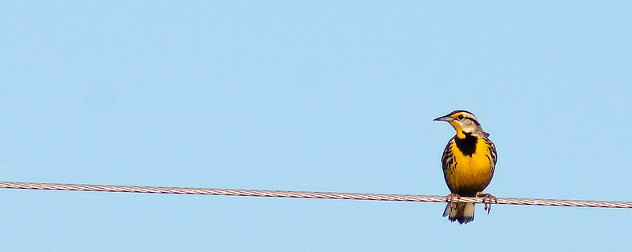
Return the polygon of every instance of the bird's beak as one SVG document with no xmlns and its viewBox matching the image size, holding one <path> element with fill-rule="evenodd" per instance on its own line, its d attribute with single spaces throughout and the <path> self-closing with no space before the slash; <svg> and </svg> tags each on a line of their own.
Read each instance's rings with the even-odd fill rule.
<svg viewBox="0 0 632 252">
<path fill-rule="evenodd" d="M 439 117 L 433 120 L 434 121 L 446 121 L 448 122 L 453 120 L 454 119 L 448 116 L 441 116 L 443 117 Z"/>
</svg>

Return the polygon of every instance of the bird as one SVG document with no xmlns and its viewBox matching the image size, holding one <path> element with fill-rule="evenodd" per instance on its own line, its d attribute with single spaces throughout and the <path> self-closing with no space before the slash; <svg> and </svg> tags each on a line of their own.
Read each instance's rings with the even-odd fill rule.
<svg viewBox="0 0 632 252">
<path fill-rule="evenodd" d="M 474 220 L 474 203 L 457 202 L 461 196 L 468 197 L 482 197 L 485 208 L 488 212 L 491 208 L 492 201 L 497 203 L 497 199 L 493 196 L 482 191 L 491 183 L 497 160 L 497 154 L 495 145 L 489 138 L 489 134 L 484 131 L 476 118 L 472 113 L 465 110 L 456 110 L 446 115 L 437 118 L 433 121 L 443 121 L 447 122 L 455 129 L 456 135 L 449 140 L 444 150 L 441 160 L 445 181 L 451 193 L 446 197 L 447 205 L 444 211 L 443 216 L 448 218 L 451 222 L 457 221 L 461 224 L 465 224 Z"/>
</svg>

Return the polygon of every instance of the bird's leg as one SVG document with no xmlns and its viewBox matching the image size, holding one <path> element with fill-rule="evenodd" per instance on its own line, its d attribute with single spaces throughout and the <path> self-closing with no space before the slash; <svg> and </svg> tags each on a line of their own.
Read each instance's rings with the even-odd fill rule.
<svg viewBox="0 0 632 252">
<path fill-rule="evenodd" d="M 452 209 L 456 209 L 457 207 L 457 203 L 458 203 L 460 199 L 460 195 L 459 195 L 455 193 L 452 193 L 446 196 L 446 201 L 450 203 L 451 210 Z M 456 198 L 456 203 L 455 201 Z"/>
<path fill-rule="evenodd" d="M 492 204 L 496 204 L 498 203 L 497 198 L 488 193 L 478 192 L 477 192 L 476 196 L 479 197 L 483 197 L 482 203 L 483 201 L 484 205 L 484 210 L 486 210 L 489 215 L 491 208 L 491 206 Z M 492 202 L 493 200 L 493 203 Z"/>
</svg>

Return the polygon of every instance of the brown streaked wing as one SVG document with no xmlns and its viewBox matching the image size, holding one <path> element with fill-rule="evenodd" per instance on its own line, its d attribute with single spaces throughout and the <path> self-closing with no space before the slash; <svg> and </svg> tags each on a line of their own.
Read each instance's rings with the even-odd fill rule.
<svg viewBox="0 0 632 252">
<path fill-rule="evenodd" d="M 454 162 L 454 158 L 453 154 L 451 150 L 451 145 L 456 143 L 453 137 L 447 144 L 444 150 L 441 161 L 442 163 L 442 168 L 444 173 L 448 172 L 450 170 L 454 169 L 453 162 Z"/>
<path fill-rule="evenodd" d="M 495 166 L 497 162 L 497 153 L 495 145 L 490 139 L 486 138 L 484 138 L 486 144 L 488 148 L 488 150 L 491 155 L 491 159 L 492 159 L 490 163 L 491 168 L 491 172 L 493 175 L 495 168 Z"/>
</svg>

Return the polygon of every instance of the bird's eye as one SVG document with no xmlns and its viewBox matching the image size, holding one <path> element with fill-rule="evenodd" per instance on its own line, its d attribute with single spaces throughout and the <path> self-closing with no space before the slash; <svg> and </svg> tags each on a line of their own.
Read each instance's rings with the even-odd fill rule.
<svg viewBox="0 0 632 252">
<path fill-rule="evenodd" d="M 464 118 L 464 116 L 462 115 L 460 115 L 456 118 L 459 120 L 465 119 Z"/>
</svg>

